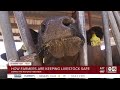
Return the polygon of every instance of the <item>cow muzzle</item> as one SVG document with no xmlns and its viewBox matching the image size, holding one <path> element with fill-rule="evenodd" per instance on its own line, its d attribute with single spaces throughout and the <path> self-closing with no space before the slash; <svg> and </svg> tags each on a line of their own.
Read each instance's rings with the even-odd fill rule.
<svg viewBox="0 0 120 90">
<path fill-rule="evenodd" d="M 44 44 L 43 45 L 44 50 L 48 53 L 47 54 L 49 53 L 55 57 L 56 58 L 61 58 L 67 56 L 75 56 L 80 50 L 82 46 L 81 44 L 83 44 L 83 40 L 82 40 L 78 37 L 74 36 L 74 37 L 63 38 L 54 40 L 52 40 Z"/>
<path fill-rule="evenodd" d="M 79 36 L 75 36 L 72 29 L 70 27 L 71 24 L 74 23 L 74 20 L 70 19 L 72 18 L 66 17 L 59 17 L 61 18 L 53 19 L 50 20 L 46 23 L 43 24 L 48 26 L 46 26 L 46 29 L 43 35 L 42 40 L 43 40 L 42 49 L 43 47 L 45 51 L 48 55 L 49 53 L 56 58 L 61 58 L 67 56 L 75 56 L 80 50 L 83 45 L 84 41 L 85 40 L 82 40 Z"/>
</svg>

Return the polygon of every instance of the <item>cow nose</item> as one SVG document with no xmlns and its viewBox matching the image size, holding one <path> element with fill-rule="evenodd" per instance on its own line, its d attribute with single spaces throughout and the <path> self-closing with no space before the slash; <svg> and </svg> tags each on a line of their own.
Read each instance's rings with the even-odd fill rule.
<svg viewBox="0 0 120 90">
<path fill-rule="evenodd" d="M 70 29 L 72 28 L 68 25 L 72 25 L 70 24 L 74 23 L 74 21 L 71 17 L 65 16 L 61 17 L 56 17 L 46 20 L 48 22 L 42 23 L 46 26 L 43 27 L 42 25 L 41 33 L 43 33 L 42 36 L 44 42 L 47 42 L 51 40 L 59 39 L 73 36 L 74 32 L 73 34 L 73 30 Z"/>
</svg>

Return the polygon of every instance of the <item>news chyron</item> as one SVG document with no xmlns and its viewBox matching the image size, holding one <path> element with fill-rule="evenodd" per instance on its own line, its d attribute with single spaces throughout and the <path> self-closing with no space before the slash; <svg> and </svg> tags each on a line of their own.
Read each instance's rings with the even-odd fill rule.
<svg viewBox="0 0 120 90">
<path fill-rule="evenodd" d="M 8 66 L 8 71 L 7 78 L 19 79 L 30 78 L 42 79 L 53 78 L 81 78 L 85 79 L 92 78 L 120 78 L 120 66 L 33 66 L 29 63 L 28 62 L 26 66 L 25 63 L 24 61 L 24 63 L 20 63 L 20 66 L 19 63 L 18 63 L 14 65 L 13 63 L 9 65 Z"/>
</svg>

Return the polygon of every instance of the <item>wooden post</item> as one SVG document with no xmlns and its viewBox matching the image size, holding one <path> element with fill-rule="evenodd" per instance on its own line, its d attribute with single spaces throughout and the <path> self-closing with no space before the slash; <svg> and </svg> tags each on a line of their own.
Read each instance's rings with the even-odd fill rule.
<svg viewBox="0 0 120 90">
<path fill-rule="evenodd" d="M 113 65 L 112 58 L 112 53 L 110 39 L 109 26 L 108 20 L 108 16 L 106 11 L 102 11 L 103 22 L 104 30 L 104 35 L 105 47 L 106 61 L 106 62 L 108 66 L 112 66 Z"/>
<path fill-rule="evenodd" d="M 118 11 L 113 11 L 115 17 L 119 27 L 119 32 L 120 30 L 120 15 Z"/>
<path fill-rule="evenodd" d="M 31 54 L 35 52 L 36 52 L 36 50 L 35 46 L 33 42 L 33 40 L 31 36 L 31 34 L 27 25 L 27 22 L 22 11 L 15 11 L 13 12 L 16 19 L 18 28 L 19 28 L 21 37 L 24 44 L 29 54 Z"/>
<path fill-rule="evenodd" d="M 115 42 L 120 56 L 120 34 L 117 24 L 115 20 L 115 18 L 112 11 L 107 11 L 108 13 L 109 19 L 111 24 L 113 36 L 115 40 Z"/>
<path fill-rule="evenodd" d="M 88 12 L 88 16 L 89 28 L 93 27 L 92 26 L 91 19 L 91 14 L 89 10 Z"/>
<path fill-rule="evenodd" d="M 19 59 L 18 56 L 15 45 L 13 37 L 12 30 L 9 17 L 8 15 L 8 11 L 0 11 L 0 25 L 3 37 L 3 39 L 5 47 L 7 60 L 18 60 Z"/>
<path fill-rule="evenodd" d="M 88 62 L 87 49 L 87 41 L 86 36 L 85 23 L 85 16 L 84 11 L 78 11 L 76 12 L 77 16 L 77 20 L 79 31 L 81 32 L 85 39 L 85 41 L 84 45 L 82 49 L 83 49 L 83 53 L 81 53 L 82 55 L 81 54 L 80 65 L 83 66 L 88 66 Z"/>
</svg>

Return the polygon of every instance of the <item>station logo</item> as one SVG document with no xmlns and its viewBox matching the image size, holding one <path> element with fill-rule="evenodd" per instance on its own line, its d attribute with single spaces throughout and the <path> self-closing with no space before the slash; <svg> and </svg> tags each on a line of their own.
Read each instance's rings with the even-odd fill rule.
<svg viewBox="0 0 120 90">
<path fill-rule="evenodd" d="M 117 73 L 117 67 L 115 66 L 110 66 L 106 68 L 106 72 L 109 73 Z"/>
</svg>

